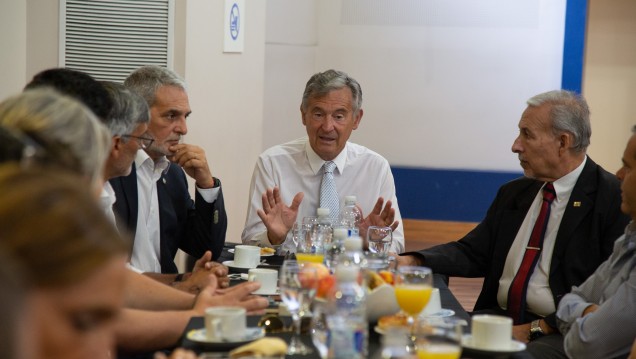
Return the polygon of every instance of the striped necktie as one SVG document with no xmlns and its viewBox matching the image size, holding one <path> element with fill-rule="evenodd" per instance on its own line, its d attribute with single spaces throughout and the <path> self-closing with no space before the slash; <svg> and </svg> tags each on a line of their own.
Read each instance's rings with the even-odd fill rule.
<svg viewBox="0 0 636 359">
<path fill-rule="evenodd" d="M 326 161 L 323 166 L 324 171 L 320 191 L 320 208 L 328 208 L 330 211 L 330 217 L 333 223 L 335 223 L 334 219 L 337 219 L 339 215 L 339 208 L 340 203 L 334 179 L 333 172 L 337 165 L 332 161 Z"/>
</svg>

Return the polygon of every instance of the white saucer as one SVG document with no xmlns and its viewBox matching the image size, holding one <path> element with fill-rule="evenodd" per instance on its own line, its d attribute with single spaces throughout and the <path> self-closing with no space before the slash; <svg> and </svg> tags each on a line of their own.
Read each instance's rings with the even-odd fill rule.
<svg viewBox="0 0 636 359">
<path fill-rule="evenodd" d="M 275 251 L 274 253 L 269 253 L 263 254 L 261 253 L 260 257 L 267 257 L 275 255 Z M 231 248 L 229 249 L 228 250 L 229 253 L 234 253 L 235 251 L 235 249 L 233 248 Z"/>
<path fill-rule="evenodd" d="M 422 314 L 418 317 L 423 318 L 440 318 L 449 317 L 455 315 L 455 311 L 454 311 L 450 309 L 442 309 L 437 312 L 429 314 Z"/>
<path fill-rule="evenodd" d="M 258 292 L 252 292 L 252 294 L 260 295 L 265 296 L 276 295 L 280 295 L 280 289 L 278 288 L 274 291 L 276 292 L 271 293 L 263 292 L 263 293 L 256 291 Z"/>
<path fill-rule="evenodd" d="M 208 339 L 206 336 L 206 329 L 204 328 L 190 330 L 185 336 L 191 341 L 204 344 L 207 346 L 212 347 L 212 346 L 222 348 L 236 347 L 266 336 L 262 327 L 247 327 L 244 336 L 231 339 Z"/>
<path fill-rule="evenodd" d="M 472 335 L 466 333 L 462 338 L 462 347 L 469 350 L 485 354 L 510 353 L 522 351 L 526 349 L 526 345 L 523 343 L 515 340 L 511 340 L 510 347 L 501 349 L 488 349 L 480 348 L 475 345 L 473 341 Z"/>
<path fill-rule="evenodd" d="M 228 261 L 226 261 L 222 262 L 222 264 L 230 268 L 240 269 L 245 270 L 255 268 L 257 267 L 246 267 L 238 266 L 234 265 L 234 261 L 232 260 Z"/>
</svg>

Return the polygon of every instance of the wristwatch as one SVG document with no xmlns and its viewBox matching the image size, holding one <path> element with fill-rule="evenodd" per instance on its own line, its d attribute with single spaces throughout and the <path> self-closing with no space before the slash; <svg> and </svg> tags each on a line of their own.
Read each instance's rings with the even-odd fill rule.
<svg viewBox="0 0 636 359">
<path fill-rule="evenodd" d="M 528 340 L 532 341 L 541 337 L 545 335 L 544 331 L 542 329 L 539 324 L 541 320 L 535 320 L 531 322 L 531 326 L 529 331 Z"/>
</svg>

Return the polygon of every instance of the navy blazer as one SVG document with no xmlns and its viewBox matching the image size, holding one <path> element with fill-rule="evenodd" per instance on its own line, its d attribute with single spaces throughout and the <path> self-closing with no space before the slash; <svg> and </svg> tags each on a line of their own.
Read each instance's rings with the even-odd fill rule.
<svg viewBox="0 0 636 359">
<path fill-rule="evenodd" d="M 177 265 L 173 262 L 178 248 L 196 258 L 200 258 L 207 250 L 211 250 L 213 254 L 213 259 L 217 259 L 221 254 L 224 245 L 227 226 L 227 220 L 222 191 L 220 190 L 217 200 L 213 203 L 207 203 L 197 191 L 194 202 L 189 194 L 187 181 L 183 169 L 171 162 L 169 168 L 157 182 L 157 189 L 160 218 L 160 261 L 162 273 L 177 273 Z M 111 179 L 110 182 L 116 194 L 116 201 L 113 208 L 117 218 L 117 226 L 120 230 L 127 230 L 134 234 L 136 230 L 138 214 L 138 190 L 135 164 L 133 162 L 131 175 Z"/>
<path fill-rule="evenodd" d="M 570 292 L 572 286 L 579 285 L 592 274 L 595 270 L 612 252 L 614 241 L 623 234 L 626 226 L 630 221 L 629 217 L 620 211 L 621 199 L 620 183 L 614 175 L 609 173 L 588 158 L 583 170 L 574 187 L 558 230 L 549 273 L 549 283 L 556 307 L 564 295 Z M 462 277 L 484 277 L 483 287 L 473 310 L 480 310 L 498 308 L 497 295 L 500 279 L 508 253 L 519 229 L 535 197 L 543 184 L 539 181 L 523 177 L 505 184 L 500 188 L 483 221 L 464 237 L 457 241 L 436 246 L 419 252 L 411 253 L 423 257 L 425 265 L 437 273 Z M 554 312 L 546 318 L 551 325 L 555 324 Z"/>
</svg>

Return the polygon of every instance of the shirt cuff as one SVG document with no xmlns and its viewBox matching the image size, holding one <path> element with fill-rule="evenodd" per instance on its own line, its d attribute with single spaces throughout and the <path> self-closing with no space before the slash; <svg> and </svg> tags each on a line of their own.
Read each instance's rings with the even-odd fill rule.
<svg viewBox="0 0 636 359">
<path fill-rule="evenodd" d="M 197 191 L 207 203 L 212 203 L 216 201 L 218 197 L 220 189 L 220 185 L 219 187 L 207 188 L 200 188 L 196 186 Z"/>
<path fill-rule="evenodd" d="M 293 244 L 293 240 L 289 234 L 289 232 L 287 236 L 283 242 L 279 245 L 275 245 L 270 242 L 267 234 L 267 230 L 256 234 L 248 240 L 245 244 L 250 244 L 257 245 L 263 247 L 269 247 L 278 249 L 281 246 L 289 250 L 290 243 Z M 293 245 L 294 250 L 295 252 L 295 245 Z"/>
<path fill-rule="evenodd" d="M 126 267 L 130 270 L 136 273 L 142 274 L 143 272 L 143 271 L 139 269 L 134 266 L 129 262 L 127 264 L 126 262 Z"/>
</svg>

